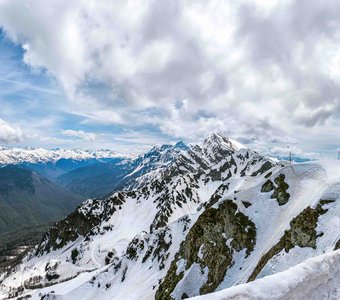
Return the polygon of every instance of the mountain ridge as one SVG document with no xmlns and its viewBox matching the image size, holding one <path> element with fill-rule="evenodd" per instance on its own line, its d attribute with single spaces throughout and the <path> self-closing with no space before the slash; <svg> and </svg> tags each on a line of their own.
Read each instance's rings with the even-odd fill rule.
<svg viewBox="0 0 340 300">
<path fill-rule="evenodd" d="M 200 144 L 192 145 L 163 167 L 157 168 L 138 177 L 133 185 L 114 193 L 105 199 L 89 199 L 68 216 L 54 225 L 46 234 L 34 253 L 29 256 L 8 275 L 4 277 L 0 286 L 0 295 L 30 295 L 36 300 L 38 294 L 53 298 L 55 294 L 61 299 L 112 299 L 112 294 L 117 299 L 179 299 L 212 292 L 283 270 L 316 255 L 333 250 L 339 238 L 334 231 L 340 212 L 339 198 L 340 188 L 335 164 L 315 163 L 284 165 L 249 149 L 244 148 L 218 135 L 211 135 Z M 62 286 L 69 291 L 65 294 L 61 291 Z"/>
<path fill-rule="evenodd" d="M 127 188 L 128 186 L 132 187 L 135 179 L 155 169 L 163 168 L 169 163 L 178 155 L 183 151 L 187 151 L 189 148 L 184 142 L 179 142 L 174 145 L 167 144 L 160 146 L 155 146 L 145 153 L 135 157 L 122 159 L 118 158 L 104 163 L 97 163 L 82 167 L 71 171 L 58 177 L 56 181 L 63 186 L 72 191 L 80 193 L 89 197 L 100 197 L 107 196 L 109 193 L 124 187 Z"/>
</svg>

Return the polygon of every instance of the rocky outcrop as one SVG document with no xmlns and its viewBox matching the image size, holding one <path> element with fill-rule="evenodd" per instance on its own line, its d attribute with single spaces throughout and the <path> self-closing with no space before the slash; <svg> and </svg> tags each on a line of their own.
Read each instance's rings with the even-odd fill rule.
<svg viewBox="0 0 340 300">
<path fill-rule="evenodd" d="M 290 194 L 286 190 L 290 187 L 289 186 L 285 181 L 285 176 L 284 174 L 280 174 L 279 176 L 274 179 L 274 183 L 269 179 L 262 185 L 261 190 L 262 193 L 267 193 L 271 191 L 273 191 L 272 196 L 271 194 L 271 199 L 277 199 L 277 201 L 279 205 L 283 205 L 287 203 L 290 197 Z"/>
<path fill-rule="evenodd" d="M 267 180 L 263 185 L 261 189 L 261 190 L 262 193 L 266 193 L 271 191 L 275 188 L 273 182 L 271 180 Z"/>
<path fill-rule="evenodd" d="M 275 178 L 274 183 L 275 181 L 276 186 L 272 195 L 271 196 L 272 199 L 277 199 L 277 201 L 279 205 L 283 205 L 287 203 L 290 197 L 290 195 L 287 191 L 287 190 L 289 187 L 289 186 L 285 181 L 285 176 L 284 174 L 280 174 L 279 176 Z"/>
<path fill-rule="evenodd" d="M 256 231 L 255 224 L 246 216 L 238 210 L 237 204 L 230 200 L 226 200 L 216 209 L 211 207 L 205 211 L 190 230 L 184 242 L 181 243 L 180 249 L 172 263 L 168 272 L 161 284 L 156 294 L 156 299 L 172 299 L 171 295 L 179 281 L 184 277 L 186 272 L 194 265 L 198 265 L 203 275 L 208 269 L 207 279 L 200 289 L 200 294 L 205 294 L 215 290 L 222 281 L 228 269 L 232 264 L 234 251 L 246 250 L 246 255 L 249 255 L 253 250 L 256 240 Z M 185 267 L 180 270 L 178 265 L 185 262 Z M 189 292 L 182 293 L 191 296 Z"/>
<path fill-rule="evenodd" d="M 334 250 L 336 250 L 340 249 L 340 239 L 339 239 L 336 244 L 334 248 Z"/>
</svg>

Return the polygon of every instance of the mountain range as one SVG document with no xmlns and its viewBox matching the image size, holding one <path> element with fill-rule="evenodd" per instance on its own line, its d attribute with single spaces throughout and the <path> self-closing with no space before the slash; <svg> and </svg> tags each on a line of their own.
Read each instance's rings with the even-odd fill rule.
<svg viewBox="0 0 340 300">
<path fill-rule="evenodd" d="M 153 148 L 145 154 L 134 157 L 122 156 L 113 151 L 104 150 L 94 151 L 70 150 L 20 149 L 16 148 L 0 149 L 0 158 L 2 162 L 2 168 L 0 168 L 0 205 L 2 209 L 0 213 L 0 238 L 3 233 L 11 232 L 12 236 L 8 245 L 2 245 L 0 252 L 0 257 L 16 251 L 8 246 L 16 244 L 12 240 L 22 240 L 27 227 L 31 233 L 36 225 L 38 237 L 44 225 L 64 217 L 73 210 L 86 198 L 104 196 L 124 185 L 133 185 L 134 180 L 150 170 L 163 167 L 187 147 L 183 142 L 175 145 L 165 145 Z"/>
<path fill-rule="evenodd" d="M 163 168 L 176 158 L 181 152 L 190 149 L 182 141 L 173 145 L 168 145 L 156 146 L 154 147 L 144 154 L 132 158 L 122 157 L 116 158 L 106 162 L 99 162 L 86 166 L 75 169 L 60 176 L 55 181 L 69 190 L 86 196 L 87 197 L 101 197 L 121 188 L 129 186 L 134 186 L 134 180 L 151 171 L 152 170 Z"/>
<path fill-rule="evenodd" d="M 121 154 L 117 152 L 109 150 L 99 150 L 95 151 L 76 149 L 55 149 L 51 150 L 40 148 L 6 148 L 2 147 L 0 150 L 0 166 L 4 166 L 12 164 L 30 169 L 38 173 L 42 176 L 46 178 L 54 181 L 61 175 L 81 167 L 89 166 L 89 165 L 102 162 L 108 162 L 117 159 L 127 157 L 127 154 Z"/>
<path fill-rule="evenodd" d="M 127 154 L 121 154 L 115 151 L 104 149 L 95 151 L 78 149 L 54 149 L 50 150 L 42 148 L 12 148 L 0 147 L 0 165 L 17 164 L 28 163 L 32 164 L 39 163 L 51 163 L 59 161 L 63 159 L 68 160 L 81 161 L 93 159 L 113 158 L 118 157 L 123 157 Z"/>
<path fill-rule="evenodd" d="M 34 171 L 42 177 L 48 179 L 72 192 L 85 197 L 102 197 L 113 191 L 118 190 L 129 183 L 132 184 L 133 180 L 154 169 L 164 167 L 182 151 L 186 151 L 189 147 L 181 141 L 173 145 L 168 145 L 156 146 L 152 148 L 144 154 L 140 155 L 128 155 L 109 150 L 100 150 L 94 151 L 75 149 L 66 150 L 62 149 L 49 150 L 40 148 L 0 148 L 0 166 L 14 165 L 23 168 Z"/>
<path fill-rule="evenodd" d="M 316 161 L 299 164 L 287 164 L 250 150 L 233 140 L 217 134 L 211 134 L 201 143 L 188 146 L 184 145 L 157 147 L 142 156 L 122 160 L 111 165 L 116 171 L 118 182 L 107 197 L 88 199 L 66 217 L 53 225 L 46 233 L 39 244 L 19 264 L 11 266 L 0 277 L 0 298 L 23 297 L 40 299 L 183 299 L 205 294 L 207 299 L 220 299 L 218 293 L 233 295 L 234 299 L 251 299 L 258 292 L 257 299 L 303 299 L 301 290 L 309 288 L 307 295 L 311 299 L 324 299 L 323 294 L 334 300 L 339 294 L 336 282 L 340 268 L 330 269 L 332 265 L 339 266 L 340 260 L 339 251 L 331 252 L 340 248 L 340 166 L 334 162 Z M 301 280 L 275 286 L 273 282 L 284 277 L 290 267 L 295 267 L 289 272 L 301 274 Z M 82 175 L 91 182 L 91 166 L 85 166 L 84 172 L 70 177 L 69 182 Z M 259 289 L 270 288 L 270 283 L 278 289 L 265 298 Z M 312 272 L 301 273 L 309 267 L 316 269 L 320 277 L 312 276 Z M 305 260 L 325 253 L 329 253 L 319 259 Z M 243 284 L 243 289 L 235 290 L 235 286 Z M 318 287 L 313 289 L 311 282 Z"/>
</svg>

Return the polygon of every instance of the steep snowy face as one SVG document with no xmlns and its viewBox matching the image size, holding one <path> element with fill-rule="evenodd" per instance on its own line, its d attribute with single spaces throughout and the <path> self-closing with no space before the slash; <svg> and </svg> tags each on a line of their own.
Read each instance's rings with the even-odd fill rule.
<svg viewBox="0 0 340 300">
<path fill-rule="evenodd" d="M 242 149 L 246 149 L 246 147 L 245 146 L 230 138 L 227 138 L 216 133 L 212 133 L 203 141 L 202 148 L 205 148 L 208 152 L 212 152 L 209 154 L 213 154 L 214 150 L 215 150 L 222 147 L 222 148 L 231 150 L 232 151 L 238 151 Z"/>
<path fill-rule="evenodd" d="M 67 149 L 59 149 L 49 150 L 41 148 L 0 148 L 0 165 L 16 164 L 29 163 L 45 163 L 49 162 L 53 163 L 61 159 L 80 160 L 94 159 L 109 158 L 124 157 L 127 156 L 114 151 L 108 150 L 101 150 L 95 151 L 75 149 L 65 150 Z"/>
<path fill-rule="evenodd" d="M 188 151 L 189 151 L 190 147 L 183 142 L 179 142 L 174 145 L 167 144 L 160 146 L 156 146 L 151 149 L 146 153 L 128 161 L 123 162 L 124 167 L 130 170 L 128 174 L 125 177 L 120 187 L 124 189 L 128 187 L 133 188 L 141 185 L 144 179 L 136 180 L 136 179 L 140 178 L 152 171 L 157 170 L 157 172 L 166 168 L 178 158 L 178 156 Z M 145 181 L 149 177 L 145 176 Z"/>
</svg>

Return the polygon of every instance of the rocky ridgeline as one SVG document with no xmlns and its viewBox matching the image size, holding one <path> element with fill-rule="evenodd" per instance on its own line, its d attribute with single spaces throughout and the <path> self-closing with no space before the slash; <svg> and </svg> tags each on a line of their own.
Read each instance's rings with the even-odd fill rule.
<svg viewBox="0 0 340 300">
<path fill-rule="evenodd" d="M 255 176 L 263 173 L 274 167 L 274 163 L 269 159 L 249 150 L 237 151 L 227 139 L 212 133 L 201 145 L 196 145 L 190 149 L 182 147 L 186 152 L 172 154 L 176 157 L 172 162 L 168 152 L 164 153 L 164 149 L 160 152 L 155 148 L 142 157 L 147 160 L 146 166 L 150 163 L 150 157 L 157 160 L 161 166 L 171 162 L 166 168 L 159 168 L 142 174 L 144 185 L 139 182 L 137 189 L 131 189 L 130 185 L 129 190 L 118 192 L 104 200 L 88 200 L 73 213 L 52 227 L 38 247 L 37 254 L 39 254 L 60 248 L 82 236 L 86 239 L 88 235 L 94 234 L 95 230 L 102 222 L 107 221 L 127 200 L 136 202 L 147 201 L 152 198 L 156 208 L 156 213 L 150 227 L 150 231 L 164 227 L 168 225 L 168 221 L 175 209 L 191 202 L 196 206 L 203 203 L 198 194 L 201 183 L 206 184 L 210 182 L 217 182 L 221 185 L 229 179 L 247 176 Z M 159 159 L 161 152 L 162 163 Z M 167 145 L 165 149 L 170 149 Z"/>
</svg>

